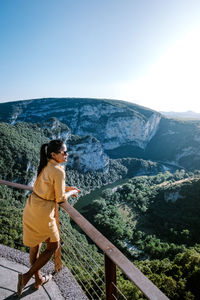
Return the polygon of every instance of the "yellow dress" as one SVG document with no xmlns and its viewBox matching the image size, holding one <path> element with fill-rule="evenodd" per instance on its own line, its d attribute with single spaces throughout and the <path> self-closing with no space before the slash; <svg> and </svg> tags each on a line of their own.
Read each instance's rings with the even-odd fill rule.
<svg viewBox="0 0 200 300">
<path fill-rule="evenodd" d="M 24 209 L 23 216 L 23 242 L 25 246 L 33 247 L 50 238 L 50 242 L 56 242 L 60 239 L 55 217 L 55 210 L 56 202 L 58 203 L 66 201 L 65 186 L 65 172 L 62 166 L 60 166 L 54 159 L 50 159 L 47 165 L 41 172 L 37 178 L 33 188 L 33 192 L 28 198 Z"/>
</svg>

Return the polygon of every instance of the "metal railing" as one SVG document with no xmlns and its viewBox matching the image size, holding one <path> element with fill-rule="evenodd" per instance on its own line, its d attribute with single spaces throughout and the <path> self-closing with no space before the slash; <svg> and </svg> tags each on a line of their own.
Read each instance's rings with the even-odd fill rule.
<svg viewBox="0 0 200 300">
<path fill-rule="evenodd" d="M 147 299 L 154 300 L 165 300 L 169 299 L 130 261 L 106 238 L 72 206 L 67 202 L 60 205 L 62 208 L 70 217 L 82 230 L 104 253 L 104 273 L 105 291 L 101 289 L 101 298 L 99 298 L 99 294 L 95 287 L 90 287 L 95 291 L 91 292 L 86 290 L 87 295 L 91 295 L 91 299 L 101 299 L 112 300 L 117 299 L 117 293 L 122 295 L 121 299 L 127 299 L 118 288 L 116 281 L 116 268 L 117 266 L 140 291 L 144 294 Z M 63 242 L 68 241 L 66 248 L 62 247 L 63 254 L 68 262 L 70 270 L 77 275 L 77 269 L 84 270 L 83 266 L 73 269 L 73 261 L 78 260 L 79 266 L 81 263 L 78 258 L 81 253 L 76 254 L 70 253 L 65 250 L 69 247 L 74 248 L 77 252 L 79 247 L 75 245 L 73 239 L 67 241 L 67 239 L 70 234 L 68 231 L 68 235 L 63 234 Z M 15 188 L 32 191 L 33 187 L 2 180 L 0 180 L 0 184 L 6 185 Z M 57 250 L 55 257 L 55 271 L 59 271 L 62 267 L 61 254 L 61 248 Z M 56 211 L 58 226 L 59 224 L 59 212 L 57 207 Z M 98 266 L 98 271 L 92 270 L 92 274 L 98 273 L 102 266 Z M 94 298 L 90 293 L 95 294 Z M 67 226 L 63 226 L 67 231 Z M 87 249 L 82 250 L 87 252 Z M 101 286 L 98 283 L 98 288 Z M 62 229 L 62 222 L 61 227 Z"/>
<path fill-rule="evenodd" d="M 62 256 L 64 261 L 82 288 L 85 292 L 89 299 L 93 300 L 94 299 L 106 299 L 106 295 L 104 289 L 104 282 L 103 278 L 104 272 L 104 264 L 102 255 L 98 252 L 98 258 L 102 258 L 97 260 L 94 256 L 94 252 L 91 253 L 89 247 L 92 245 L 87 244 L 87 248 L 82 241 L 82 243 L 78 241 L 76 235 L 75 237 L 72 231 L 72 228 L 69 228 L 69 223 L 66 227 L 62 222 L 61 230 L 62 248 Z"/>
</svg>

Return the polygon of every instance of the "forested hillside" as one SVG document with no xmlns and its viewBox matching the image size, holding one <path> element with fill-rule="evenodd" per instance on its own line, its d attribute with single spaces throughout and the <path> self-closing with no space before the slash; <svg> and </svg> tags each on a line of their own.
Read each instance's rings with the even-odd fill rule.
<svg viewBox="0 0 200 300">
<path fill-rule="evenodd" d="M 187 173 L 183 171 L 178 171 L 173 174 L 169 172 L 161 173 L 155 176 L 147 176 L 135 177 L 131 179 L 127 183 L 116 188 L 103 191 L 100 197 L 85 208 L 84 213 L 94 225 L 130 258 L 138 265 L 147 276 L 167 294 L 170 299 L 200 299 L 199 281 L 200 279 L 200 246 L 199 241 L 200 221 L 199 217 L 200 205 L 200 172 L 191 173 Z"/>
<path fill-rule="evenodd" d="M 122 158 L 120 159 L 109 159 L 109 168 L 106 172 L 100 171 L 93 171 L 81 172 L 78 168 L 74 169 L 69 166 L 66 167 L 66 184 L 78 186 L 81 190 L 81 196 L 89 194 L 92 190 L 97 190 L 113 182 L 113 188 L 103 190 L 94 202 L 90 201 L 90 205 L 83 208 L 83 214 L 131 260 L 171 299 L 200 299 L 200 250 L 199 239 L 200 223 L 199 219 L 200 203 L 199 199 L 200 189 L 200 174 L 198 170 L 189 172 L 180 168 L 175 171 L 175 167 L 167 171 L 165 165 L 159 163 L 136 158 Z M 53 131 L 46 127 L 36 123 L 19 123 L 14 124 L 0 123 L 0 132 L 1 136 L 0 147 L 1 154 L 0 159 L 0 178 L 26 184 L 33 184 L 39 159 L 39 151 L 41 144 L 55 137 L 62 137 L 63 132 L 68 133 L 70 129 L 61 123 Z M 22 243 L 22 225 L 21 220 L 23 209 L 27 196 L 26 192 L 13 189 L 0 185 L 0 223 L 2 230 L 0 236 L 0 243 L 26 251 Z M 122 275 L 118 274 L 118 285 L 128 299 L 145 299 L 137 289 Z M 68 218 L 62 214 L 61 218 L 72 231 L 74 236 L 80 241 L 85 244 L 100 262 L 102 258 L 97 249 L 91 245 L 85 237 L 77 228 L 73 228 Z M 71 135 L 71 145 L 81 139 Z M 82 280 L 87 285 L 90 279 L 85 273 Z M 121 184 L 117 183 L 122 180 Z"/>
</svg>

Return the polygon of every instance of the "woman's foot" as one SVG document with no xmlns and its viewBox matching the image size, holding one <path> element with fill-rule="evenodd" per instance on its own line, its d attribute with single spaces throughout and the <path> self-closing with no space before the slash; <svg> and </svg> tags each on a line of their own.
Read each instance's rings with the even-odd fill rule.
<svg viewBox="0 0 200 300">
<path fill-rule="evenodd" d="M 24 286 L 23 279 L 23 274 L 19 273 L 21 274 L 18 274 L 18 278 L 17 291 L 18 296 L 20 296 L 25 285 Z"/>
<path fill-rule="evenodd" d="M 51 280 L 52 279 L 52 275 L 50 274 L 42 276 L 39 280 L 36 280 L 38 281 L 34 284 L 34 288 L 37 290 L 44 284 Z"/>
<path fill-rule="evenodd" d="M 17 292 L 18 296 L 20 296 L 22 292 L 23 289 L 26 285 L 30 279 L 30 278 L 28 274 L 25 274 L 19 273 L 18 276 Z"/>
</svg>

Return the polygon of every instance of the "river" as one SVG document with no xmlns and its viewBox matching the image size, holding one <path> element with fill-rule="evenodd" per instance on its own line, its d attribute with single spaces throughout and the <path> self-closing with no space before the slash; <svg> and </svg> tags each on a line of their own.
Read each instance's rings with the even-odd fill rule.
<svg viewBox="0 0 200 300">
<path fill-rule="evenodd" d="M 124 184 L 129 181 L 130 178 L 125 178 L 127 179 L 120 179 L 114 182 L 101 187 L 102 188 L 96 189 L 92 191 L 88 194 L 84 195 L 85 196 L 80 197 L 76 204 L 74 205 L 75 209 L 77 209 L 81 214 L 84 210 L 84 206 L 85 207 L 101 196 L 102 192 L 107 189 L 109 188 L 111 189 L 117 186 Z"/>
</svg>

